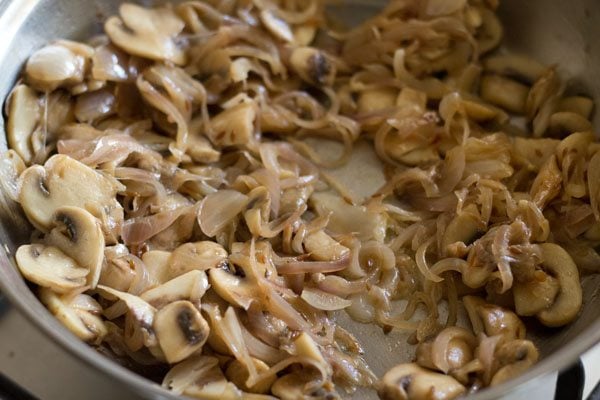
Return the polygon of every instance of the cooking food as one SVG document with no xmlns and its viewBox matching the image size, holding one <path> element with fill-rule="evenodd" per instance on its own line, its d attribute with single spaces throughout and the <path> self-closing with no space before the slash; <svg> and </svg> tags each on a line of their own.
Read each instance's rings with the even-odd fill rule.
<svg viewBox="0 0 600 400">
<path fill-rule="evenodd" d="M 191 1 L 152 9 L 126 3 L 104 23 L 104 34 L 82 43 L 59 39 L 32 54 L 6 104 L 8 149 L 0 164 L 2 188 L 20 205 L 33 228 L 31 240 L 14 254 L 18 267 L 49 311 L 74 334 L 108 356 L 179 394 L 205 399 L 342 398 L 363 387 L 376 391 L 382 399 L 452 399 L 508 380 L 535 364 L 540 354 L 527 335 L 525 321 L 555 328 L 571 323 L 582 308 L 581 274 L 600 271 L 600 157 L 590 121 L 594 102 L 567 89 L 558 69 L 499 49 L 503 35 L 494 0 L 392 0 L 376 15 L 350 31 L 340 24 L 320 0 Z M 383 330 L 410 331 L 415 357 L 377 377 L 370 369 L 359 341 L 335 322 L 340 313 Z M 347 164 L 358 144 L 372 148 L 380 159 L 385 182 L 373 195 L 360 199 L 332 171 Z M 323 149 L 333 141 L 342 144 L 337 155 Z"/>
</svg>

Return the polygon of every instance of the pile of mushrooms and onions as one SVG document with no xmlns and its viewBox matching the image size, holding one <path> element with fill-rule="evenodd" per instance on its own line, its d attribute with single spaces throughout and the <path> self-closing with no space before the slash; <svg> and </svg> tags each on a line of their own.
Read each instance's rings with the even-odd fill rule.
<svg viewBox="0 0 600 400">
<path fill-rule="evenodd" d="M 124 365 L 187 397 L 229 399 L 330 399 L 348 396 L 362 386 L 376 391 L 383 399 L 451 399 L 511 379 L 533 365 L 540 356 L 523 323 L 556 328 L 572 323 L 582 307 L 581 275 L 600 270 L 600 148 L 592 132 L 593 101 L 569 90 L 559 68 L 500 50 L 503 28 L 496 14 L 498 0 L 392 0 L 375 16 L 349 31 L 327 11 L 322 0 L 199 0 L 152 8 L 125 3 L 104 24 L 104 33 L 85 42 L 56 40 L 32 54 L 6 103 L 8 149 L 0 164 L 2 187 L 9 198 L 19 203 L 33 229 L 30 240 L 15 252 L 17 266 L 47 308 L 75 335 Z M 335 322 L 341 311 L 362 323 L 409 333 L 416 356 L 377 377 L 365 360 L 361 342 Z M 381 162 L 385 183 L 372 195 L 360 200 L 330 172 L 346 164 L 357 141 L 371 146 Z M 313 140 L 340 142 L 337 155 L 325 157 Z"/>
</svg>

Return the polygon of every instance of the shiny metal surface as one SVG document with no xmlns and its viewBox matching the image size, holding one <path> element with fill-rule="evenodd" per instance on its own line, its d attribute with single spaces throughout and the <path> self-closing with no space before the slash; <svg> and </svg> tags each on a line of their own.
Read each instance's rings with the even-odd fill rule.
<svg viewBox="0 0 600 400">
<path fill-rule="evenodd" d="M 600 42 L 596 38 L 600 33 L 600 3 L 595 0 L 564 1 L 560 0 L 504 0 L 500 11 L 505 25 L 508 49 L 533 55 L 544 62 L 560 64 L 562 73 L 572 79 L 575 91 L 588 94 L 600 102 Z M 4 99 L 16 80 L 26 58 L 37 48 L 49 41 L 58 38 L 82 39 L 100 31 L 103 17 L 115 13 L 119 0 L 0 0 L 0 99 Z M 37 300 L 14 267 L 13 255 L 16 248 L 28 238 L 29 226 L 17 207 L 0 195 L 0 287 L 13 304 L 45 334 L 74 355 L 103 373 L 125 383 L 133 390 L 150 399 L 176 398 L 155 384 L 111 362 L 77 339 L 58 323 Z M 587 277 L 584 283 L 585 305 L 580 318 L 569 327 L 559 330 L 543 330 L 530 329 L 538 339 L 544 358 L 539 364 L 515 380 L 478 394 L 473 399 L 488 399 L 505 397 L 524 398 L 537 386 L 546 384 L 553 373 L 567 366 L 594 344 L 600 342 L 600 277 Z M 344 325 L 350 325 L 359 338 L 363 338 L 367 348 L 367 359 L 378 374 L 395 364 L 410 357 L 413 350 L 405 344 L 405 338 L 400 334 L 384 335 L 378 330 L 344 321 Z M 369 13 L 381 1 L 371 0 L 349 0 L 338 11 L 341 18 L 355 22 Z M 5 136 L 0 133 L 0 151 L 6 148 Z M 344 171 L 357 181 L 356 169 Z M 0 132 L 4 131 L 4 121 L 0 116 Z M 358 190 L 369 191 L 363 184 Z M 358 157 L 371 157 L 366 153 Z M 597 112 L 596 123 L 600 122 Z"/>
</svg>

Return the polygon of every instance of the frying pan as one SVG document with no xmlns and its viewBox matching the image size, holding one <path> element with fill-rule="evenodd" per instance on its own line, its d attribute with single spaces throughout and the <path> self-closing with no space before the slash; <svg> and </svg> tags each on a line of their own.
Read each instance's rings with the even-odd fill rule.
<svg viewBox="0 0 600 400">
<path fill-rule="evenodd" d="M 500 15 L 505 27 L 505 46 L 512 51 L 530 55 L 547 64 L 559 64 L 561 73 L 570 79 L 573 90 L 600 100 L 600 22 L 600 3 L 595 0 L 502 0 Z M 18 77 L 24 62 L 33 51 L 48 42 L 57 38 L 85 39 L 101 31 L 103 18 L 117 12 L 119 0 L 0 0 L 0 99 L 5 99 Z M 173 399 L 178 398 L 156 384 L 116 364 L 79 340 L 60 324 L 38 301 L 15 267 L 14 254 L 19 245 L 28 241 L 30 228 L 16 204 L 0 193 L 0 291 L 5 294 L 15 307 L 51 339 L 98 371 L 120 381 L 132 390 L 149 399 Z M 581 354 L 600 341 L 600 275 L 583 277 L 584 307 L 578 319 L 569 326 L 556 330 L 534 326 L 528 328 L 541 351 L 542 359 L 537 365 L 509 382 L 482 391 L 471 398 L 479 400 L 502 398 L 528 398 L 555 373 L 568 367 L 579 358 Z M 406 343 L 406 335 L 394 332 L 386 336 L 378 328 L 354 323 L 342 314 L 339 322 L 353 332 L 365 346 L 367 360 L 378 376 L 397 363 L 408 361 L 412 356 L 414 349 Z M 359 150 L 350 165 L 338 172 L 341 178 L 357 182 L 352 189 L 359 195 L 369 195 L 379 178 L 377 161 L 368 150 Z M 340 19 L 352 24 L 373 13 L 385 1 L 373 0 L 348 0 L 332 8 Z M 364 399 L 375 398 L 374 392 L 361 391 L 354 397 Z M 0 152 L 7 148 L 5 135 L 0 133 Z M 4 120 L 0 115 L 0 132 L 4 132 Z"/>
</svg>

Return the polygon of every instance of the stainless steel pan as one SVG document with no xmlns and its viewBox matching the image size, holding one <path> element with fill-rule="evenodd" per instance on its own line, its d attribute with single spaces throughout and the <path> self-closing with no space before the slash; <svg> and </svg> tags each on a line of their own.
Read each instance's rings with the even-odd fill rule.
<svg viewBox="0 0 600 400">
<path fill-rule="evenodd" d="M 501 15 L 505 25 L 507 47 L 511 50 L 532 55 L 547 64 L 560 63 L 563 74 L 572 78 L 574 89 L 600 100 L 600 3 L 595 0 L 502 0 Z M 101 19 L 116 12 L 119 0 L 0 0 L 0 99 L 4 99 L 16 80 L 26 58 L 36 49 L 51 40 L 58 38 L 84 39 L 101 30 Z M 176 397 L 155 384 L 117 365 L 77 339 L 57 322 L 38 301 L 23 280 L 14 265 L 13 254 L 17 247 L 29 238 L 29 226 L 16 206 L 0 193 L 0 289 L 22 313 L 47 335 L 63 347 L 102 373 L 115 378 L 143 396 L 152 399 L 168 399 Z M 585 351 L 600 341 L 600 275 L 584 278 L 584 295 L 585 303 L 582 313 L 575 323 L 560 330 L 533 331 L 544 357 L 541 362 L 521 376 L 509 382 L 477 394 L 473 399 L 512 398 L 526 398 L 553 373 L 569 366 Z M 367 352 L 367 360 L 379 375 L 393 365 L 409 358 L 412 351 L 401 334 L 383 335 L 379 330 L 342 320 L 364 342 Z M 379 0 L 348 0 L 335 10 L 345 21 L 356 22 L 378 8 Z M 6 149 L 5 135 L 0 133 L 0 150 Z M 4 121 L 0 115 L 0 132 L 4 132 Z M 360 398 L 371 398 L 373 394 L 361 393 Z M 600 122 L 597 114 L 596 123 Z"/>
</svg>

